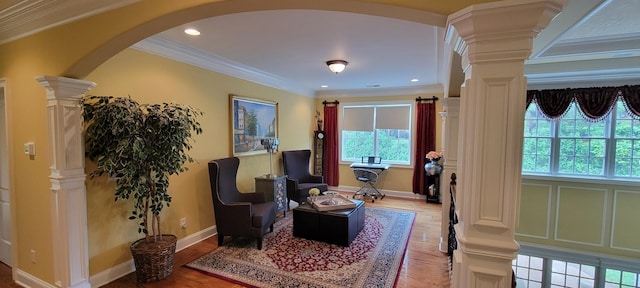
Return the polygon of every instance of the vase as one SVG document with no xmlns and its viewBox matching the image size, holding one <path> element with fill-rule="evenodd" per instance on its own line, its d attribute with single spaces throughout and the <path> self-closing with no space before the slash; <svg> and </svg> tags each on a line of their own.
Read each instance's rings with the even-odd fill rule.
<svg viewBox="0 0 640 288">
<path fill-rule="evenodd" d="M 440 174 L 442 170 L 442 166 L 438 164 L 437 159 L 439 160 L 441 158 L 435 158 L 425 164 L 424 168 L 426 173 L 431 176 Z"/>
</svg>

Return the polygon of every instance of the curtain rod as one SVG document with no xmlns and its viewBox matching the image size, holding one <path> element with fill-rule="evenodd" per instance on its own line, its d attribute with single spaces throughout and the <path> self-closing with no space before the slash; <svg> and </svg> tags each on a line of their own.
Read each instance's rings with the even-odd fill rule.
<svg viewBox="0 0 640 288">
<path fill-rule="evenodd" d="M 338 105 L 339 103 L 339 101 L 337 100 L 332 101 L 334 102 L 329 102 L 325 100 L 325 101 L 322 102 L 323 105 Z"/>
<path fill-rule="evenodd" d="M 435 96 L 430 97 L 432 98 L 425 98 L 419 97 L 415 99 L 417 101 L 415 102 L 426 101 L 434 101 L 435 104 L 436 100 L 437 102 L 439 98 Z"/>
</svg>

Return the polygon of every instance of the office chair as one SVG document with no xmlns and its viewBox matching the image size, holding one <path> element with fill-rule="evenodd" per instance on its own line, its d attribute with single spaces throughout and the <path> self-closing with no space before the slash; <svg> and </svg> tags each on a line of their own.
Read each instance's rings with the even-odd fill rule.
<svg viewBox="0 0 640 288">
<path fill-rule="evenodd" d="M 360 189 L 353 195 L 353 198 L 370 196 L 373 203 L 377 199 L 383 199 L 385 195 L 380 192 L 375 186 L 375 184 L 378 178 L 378 173 L 372 170 L 363 168 L 353 168 L 353 170 L 355 177 L 362 185 Z"/>
</svg>

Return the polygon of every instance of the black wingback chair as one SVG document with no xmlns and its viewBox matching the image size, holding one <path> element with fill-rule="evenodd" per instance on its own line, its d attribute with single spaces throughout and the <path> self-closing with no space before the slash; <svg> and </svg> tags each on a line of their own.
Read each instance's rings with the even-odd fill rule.
<svg viewBox="0 0 640 288">
<path fill-rule="evenodd" d="M 257 238 L 257 248 L 261 251 L 262 245 L 263 235 L 267 233 L 268 228 L 272 233 L 276 215 L 275 206 L 273 202 L 265 202 L 264 194 L 259 192 L 249 193 L 240 193 L 237 188 L 236 179 L 239 163 L 239 159 L 235 157 L 213 160 L 208 163 L 211 189 L 217 231 L 218 233 L 218 245 L 221 246 L 225 236 L 244 236 Z"/>
<path fill-rule="evenodd" d="M 328 190 L 328 187 L 324 180 L 322 175 L 310 175 L 310 164 L 311 150 L 292 150 L 290 151 L 283 151 L 282 156 L 285 176 L 287 174 L 287 184 L 288 208 L 291 200 L 295 201 L 300 205 L 304 203 L 309 195 L 309 189 L 313 188 L 317 188 L 322 192 Z"/>
</svg>

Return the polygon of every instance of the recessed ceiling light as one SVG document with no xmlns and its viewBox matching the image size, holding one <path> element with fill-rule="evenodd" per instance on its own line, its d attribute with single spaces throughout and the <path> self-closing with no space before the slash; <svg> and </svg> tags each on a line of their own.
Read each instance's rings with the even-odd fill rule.
<svg viewBox="0 0 640 288">
<path fill-rule="evenodd" d="M 330 86 L 326 85 L 321 85 L 321 88 L 327 88 Z"/>
<path fill-rule="evenodd" d="M 189 35 L 196 36 L 200 35 L 200 31 L 196 30 L 198 29 L 190 28 L 188 28 L 184 30 L 185 33 Z"/>
<path fill-rule="evenodd" d="M 412 82 L 419 82 L 419 79 L 415 78 L 410 80 Z"/>
</svg>

